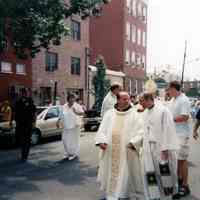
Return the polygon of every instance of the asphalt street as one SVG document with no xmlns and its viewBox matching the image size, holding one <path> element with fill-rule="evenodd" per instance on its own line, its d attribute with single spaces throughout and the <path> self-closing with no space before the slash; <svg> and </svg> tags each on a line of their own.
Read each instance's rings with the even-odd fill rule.
<svg viewBox="0 0 200 200">
<path fill-rule="evenodd" d="M 0 200 L 98 200 L 101 195 L 96 180 L 98 153 L 93 140 L 95 133 L 90 133 L 85 133 L 81 138 L 81 152 L 79 160 L 67 161 L 63 160 L 64 149 L 61 141 L 55 141 L 35 146 L 31 149 L 30 158 L 27 163 L 20 163 L 18 159 L 19 151 L 15 149 L 11 150 L 0 150 L 0 178 L 1 182 L 0 191 Z M 185 200 L 200 200 L 200 142 L 191 141 L 190 170 L 190 181 L 192 192 L 192 196 L 182 199 Z"/>
</svg>

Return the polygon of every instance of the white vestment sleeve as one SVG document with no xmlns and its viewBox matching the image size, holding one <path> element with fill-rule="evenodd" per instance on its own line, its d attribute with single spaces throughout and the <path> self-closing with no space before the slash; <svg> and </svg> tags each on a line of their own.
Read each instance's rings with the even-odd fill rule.
<svg viewBox="0 0 200 200">
<path fill-rule="evenodd" d="M 175 150 L 179 149 L 179 145 L 178 140 L 176 133 L 175 125 L 173 121 L 173 117 L 170 111 L 166 108 L 165 108 L 162 114 L 161 122 L 162 126 L 161 141 L 160 140 L 161 147 L 160 151 L 171 150 Z"/>
<path fill-rule="evenodd" d="M 111 115 L 110 116 L 110 112 L 106 112 L 106 114 L 104 115 L 101 123 L 95 138 L 95 144 L 97 145 L 101 143 L 105 143 L 108 144 L 108 135 L 107 137 L 108 132 L 108 128 L 110 121 L 110 119 L 109 119 Z"/>
<path fill-rule="evenodd" d="M 76 112 L 78 112 L 80 114 L 84 114 L 84 110 L 83 110 L 82 106 L 77 103 L 74 103 L 73 108 L 75 108 Z"/>
<path fill-rule="evenodd" d="M 138 113 L 135 113 L 135 116 L 133 118 L 133 126 L 132 135 L 130 141 L 131 144 L 135 147 L 138 152 L 139 152 L 141 147 L 142 147 L 144 132 L 144 121 Z"/>
</svg>

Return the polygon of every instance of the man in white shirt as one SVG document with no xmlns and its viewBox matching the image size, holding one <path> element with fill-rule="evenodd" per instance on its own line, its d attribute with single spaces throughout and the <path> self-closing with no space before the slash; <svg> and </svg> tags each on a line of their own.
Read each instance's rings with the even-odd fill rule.
<svg viewBox="0 0 200 200">
<path fill-rule="evenodd" d="M 188 184 L 188 161 L 187 161 L 189 153 L 189 138 L 192 132 L 191 128 L 191 124 L 189 119 L 190 117 L 190 104 L 189 100 L 185 95 L 185 94 L 181 92 L 181 84 L 177 81 L 172 81 L 169 85 L 169 90 L 168 90 L 170 97 L 174 97 L 173 98 L 171 102 L 170 108 L 172 112 L 176 128 L 176 132 L 179 139 L 180 147 L 178 154 L 178 168 L 179 188 L 179 193 L 181 197 L 186 196 L 190 194 L 190 190 Z"/>
<path fill-rule="evenodd" d="M 118 83 L 113 83 L 111 86 L 110 90 L 106 96 L 105 97 L 102 104 L 101 112 L 101 116 L 103 117 L 105 113 L 109 110 L 114 108 L 114 106 L 117 102 L 117 97 L 116 97 L 119 92 L 120 92 L 122 88 L 120 84 Z"/>
</svg>

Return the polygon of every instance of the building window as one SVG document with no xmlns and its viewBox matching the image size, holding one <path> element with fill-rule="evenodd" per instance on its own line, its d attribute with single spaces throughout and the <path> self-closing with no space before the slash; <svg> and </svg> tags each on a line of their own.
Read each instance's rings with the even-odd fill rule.
<svg viewBox="0 0 200 200">
<path fill-rule="evenodd" d="M 142 43 L 143 47 L 146 47 L 146 32 L 143 32 Z"/>
<path fill-rule="evenodd" d="M 26 74 L 26 72 L 25 65 L 23 64 L 16 64 L 16 74 Z"/>
<path fill-rule="evenodd" d="M 80 58 L 75 57 L 71 57 L 71 74 L 78 75 L 80 75 L 80 70 L 81 66 L 80 65 L 80 60 L 81 62 Z"/>
<path fill-rule="evenodd" d="M 142 55 L 142 67 L 145 68 L 146 60 L 146 59 L 145 55 Z"/>
<path fill-rule="evenodd" d="M 58 55 L 57 53 L 47 52 L 46 53 L 46 71 L 52 72 L 58 69 Z"/>
<path fill-rule="evenodd" d="M 126 0 L 126 1 L 127 6 L 126 4 L 128 11 L 129 15 L 131 12 L 131 0 Z"/>
<path fill-rule="evenodd" d="M 73 20 L 71 22 L 72 39 L 74 40 L 78 40 L 77 41 L 81 39 L 81 32 L 80 28 L 81 30 L 81 26 L 80 22 Z"/>
<path fill-rule="evenodd" d="M 138 54 L 136 56 L 136 64 L 138 67 L 141 63 L 141 56 L 142 55 Z"/>
<path fill-rule="evenodd" d="M 135 52 L 133 51 L 131 55 L 131 63 L 134 68 L 135 62 Z"/>
<path fill-rule="evenodd" d="M 130 64 L 130 50 L 126 49 L 126 51 L 125 60 L 126 64 Z"/>
<path fill-rule="evenodd" d="M 136 41 L 136 26 L 134 25 L 132 25 L 132 42 L 135 43 Z"/>
<path fill-rule="evenodd" d="M 132 2 L 132 16 L 136 16 L 136 2 L 138 1 L 134 0 Z"/>
<path fill-rule="evenodd" d="M 139 28 L 137 31 L 137 44 L 140 45 L 141 43 L 141 30 Z"/>
<path fill-rule="evenodd" d="M 126 24 L 126 32 L 127 40 L 129 40 L 130 42 L 131 38 L 131 25 L 128 21 Z"/>
<path fill-rule="evenodd" d="M 142 4 L 140 3 L 138 3 L 137 8 L 137 16 L 140 18 L 142 15 Z"/>
<path fill-rule="evenodd" d="M 147 18 L 147 9 L 148 8 L 144 7 L 142 9 L 142 19 L 146 24 Z"/>
<path fill-rule="evenodd" d="M 1 62 L 1 72 L 4 73 L 12 73 L 12 64 L 9 62 Z"/>
<path fill-rule="evenodd" d="M 138 94 L 138 81 L 139 80 L 135 79 L 135 93 Z"/>
</svg>

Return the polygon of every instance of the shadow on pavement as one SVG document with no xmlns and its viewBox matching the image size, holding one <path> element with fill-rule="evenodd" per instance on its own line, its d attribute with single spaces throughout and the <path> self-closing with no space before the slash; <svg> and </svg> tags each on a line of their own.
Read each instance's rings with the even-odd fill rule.
<svg viewBox="0 0 200 200">
<path fill-rule="evenodd" d="M 194 196 L 189 196 L 187 197 L 181 198 L 181 200 L 200 200 L 200 198 L 198 198 Z"/>
<path fill-rule="evenodd" d="M 88 179 L 92 177 L 96 177 L 96 167 L 91 167 L 91 166 L 79 161 L 80 160 L 76 159 L 72 161 L 61 160 L 54 162 L 50 162 L 47 160 L 41 160 L 34 162 L 29 161 L 25 163 L 22 163 L 16 160 L 8 161 L 10 162 L 5 163 L 4 167 L 0 166 L 1 187 L 0 188 L 0 200 L 11 200 L 15 199 L 15 195 L 19 195 L 21 193 L 39 193 L 40 191 L 39 185 L 37 183 L 41 181 L 43 182 L 47 181 L 53 181 L 62 183 L 64 185 L 71 185 L 69 186 L 78 185 L 82 185 L 86 184 Z M 9 171 L 8 166 L 12 167 Z"/>
</svg>

